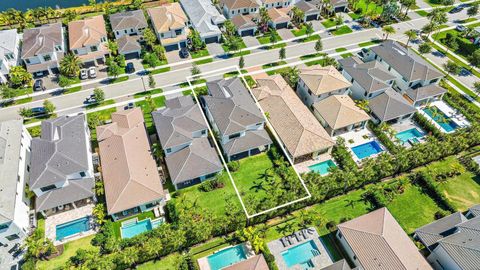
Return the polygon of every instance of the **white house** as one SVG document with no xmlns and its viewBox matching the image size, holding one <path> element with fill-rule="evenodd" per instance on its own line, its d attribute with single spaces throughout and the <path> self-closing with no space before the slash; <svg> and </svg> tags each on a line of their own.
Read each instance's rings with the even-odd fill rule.
<svg viewBox="0 0 480 270">
<path fill-rule="evenodd" d="M 3 84 L 8 82 L 8 75 L 11 67 L 19 64 L 20 46 L 20 39 L 16 29 L 11 29 L 9 30 L 0 31 L 0 83 Z"/>
<path fill-rule="evenodd" d="M 141 40 L 143 32 L 148 26 L 143 10 L 132 10 L 134 11 L 129 11 L 118 13 L 112 14 L 109 18 L 113 34 L 114 32 L 115 39 L 119 39 L 121 37 L 126 35 L 131 36 L 136 36 Z"/>
<path fill-rule="evenodd" d="M 105 56 L 109 54 L 107 34 L 105 23 L 102 15 L 92 17 L 81 20 L 73 21 L 68 24 L 69 38 L 69 46 L 71 51 L 80 58 L 83 63 L 89 65 L 94 65 L 103 64 L 105 61 Z"/>
<path fill-rule="evenodd" d="M 205 43 L 209 43 L 220 42 L 221 37 L 222 33 L 219 26 L 222 26 L 226 19 L 223 15 L 219 13 L 210 0 L 179 0 L 188 17 L 193 28 L 199 32 L 201 38 Z"/>
<path fill-rule="evenodd" d="M 220 2 L 220 6 L 222 9 L 225 16 L 226 17 L 230 19 L 238 15 L 246 15 L 251 14 L 258 13 L 260 8 L 263 4 L 259 1 L 255 0 L 221 0 Z"/>
</svg>

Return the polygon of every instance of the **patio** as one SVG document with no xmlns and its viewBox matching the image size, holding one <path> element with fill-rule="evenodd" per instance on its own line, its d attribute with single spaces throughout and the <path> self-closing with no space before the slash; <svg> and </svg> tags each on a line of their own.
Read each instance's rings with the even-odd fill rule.
<svg viewBox="0 0 480 270">
<path fill-rule="evenodd" d="M 311 171 L 309 167 L 322 162 L 330 160 L 333 160 L 332 155 L 331 157 L 330 153 L 327 153 L 319 155 L 314 159 L 312 159 L 301 162 L 294 165 L 297 172 L 301 174 L 303 173 L 307 173 Z"/>
<path fill-rule="evenodd" d="M 91 235 L 96 233 L 93 227 L 88 231 L 64 239 L 60 241 L 56 241 L 56 226 L 92 215 L 92 211 L 95 204 L 89 204 L 84 206 L 49 216 L 45 220 L 45 236 L 54 242 L 54 245 L 64 244 L 66 242 L 78 239 L 86 236 Z"/>
<path fill-rule="evenodd" d="M 272 255 L 274 255 L 276 264 L 279 270 L 302 270 L 306 268 L 304 264 L 308 264 L 309 268 L 316 269 L 321 269 L 334 263 L 333 262 L 331 257 L 319 236 L 315 228 L 309 226 L 309 228 L 300 230 L 291 235 L 269 242 L 267 245 Z M 284 256 L 290 252 L 295 252 L 293 250 L 304 244 L 308 244 L 308 242 L 312 243 L 316 250 L 308 250 L 312 252 L 313 256 L 304 262 L 300 262 L 289 267 Z M 306 253 L 302 252 L 302 255 L 307 255 Z"/>
<path fill-rule="evenodd" d="M 455 109 L 451 107 L 443 101 L 441 100 L 437 101 L 431 102 L 429 107 L 436 107 L 442 113 L 446 116 L 446 120 L 450 120 L 460 128 L 464 128 L 470 126 L 470 122 L 466 118 L 466 117 Z M 457 129 L 455 128 L 451 130 L 446 130 L 444 126 L 440 123 L 436 121 L 429 115 L 424 111 L 426 108 L 418 110 L 420 111 L 418 112 L 428 119 L 431 120 L 432 124 L 436 126 L 441 132 L 448 133 L 454 132 Z"/>
<path fill-rule="evenodd" d="M 239 247 L 243 250 L 244 253 L 246 258 L 230 265 L 230 266 L 245 260 L 247 260 L 252 257 L 256 255 L 252 248 L 250 242 L 246 242 L 236 246 L 228 246 L 216 251 L 212 254 L 210 254 L 197 260 L 199 267 L 200 270 L 212 270 L 212 269 L 208 260 L 208 256 L 209 257 L 219 252 L 234 248 Z"/>
<path fill-rule="evenodd" d="M 411 118 L 398 123 L 396 123 L 390 126 L 390 127 L 395 133 L 396 134 L 409 131 L 409 130 L 416 129 L 416 130 L 425 135 L 422 137 L 417 137 L 415 141 L 421 143 L 425 142 L 425 137 L 428 133 L 423 129 Z M 412 142 L 403 140 L 402 142 L 402 139 L 395 136 L 395 137 L 390 139 L 398 144 L 408 148 L 412 147 Z"/>
<path fill-rule="evenodd" d="M 367 128 L 365 128 L 358 131 L 353 130 L 347 133 L 344 133 L 338 136 L 333 137 L 334 140 L 336 140 L 340 137 L 341 137 L 345 140 L 345 144 L 346 146 L 349 150 L 354 161 L 358 164 L 360 164 L 362 159 L 357 156 L 352 150 L 353 147 L 359 146 L 368 143 L 372 141 L 376 141 L 381 147 L 384 151 L 386 149 L 379 141 L 377 137 Z M 373 155 L 369 156 L 371 158 L 376 156 L 378 154 Z"/>
</svg>

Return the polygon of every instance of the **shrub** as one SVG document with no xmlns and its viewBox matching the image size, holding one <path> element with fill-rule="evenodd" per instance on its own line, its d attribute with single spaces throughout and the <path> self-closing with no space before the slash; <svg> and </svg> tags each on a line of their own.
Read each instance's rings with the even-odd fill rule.
<svg viewBox="0 0 480 270">
<path fill-rule="evenodd" d="M 238 170 L 240 167 L 240 162 L 238 161 L 232 161 L 227 164 L 229 170 L 233 172 L 238 171 Z"/>
<path fill-rule="evenodd" d="M 449 212 L 442 209 L 440 210 L 438 210 L 434 215 L 435 220 L 437 220 L 442 218 L 450 214 Z"/>
<path fill-rule="evenodd" d="M 212 191 L 216 189 L 222 188 L 224 187 L 224 183 L 216 178 L 214 179 L 205 181 L 199 186 L 199 190 L 204 192 L 208 192 Z"/>
<path fill-rule="evenodd" d="M 326 223 L 326 227 L 330 232 L 334 232 L 337 228 L 337 223 L 334 221 L 330 221 Z"/>
<path fill-rule="evenodd" d="M 443 192 L 441 192 L 438 188 L 437 184 L 429 172 L 424 171 L 419 173 L 418 173 L 415 180 L 416 184 L 417 184 L 424 189 L 426 193 L 430 195 L 434 200 L 446 210 L 450 212 L 455 212 L 456 210 L 455 208 L 446 197 Z"/>
<path fill-rule="evenodd" d="M 415 112 L 414 116 L 414 120 L 425 130 L 434 136 L 438 138 L 444 137 L 443 136 L 443 135 L 439 129 L 424 116 L 417 112 Z"/>
<path fill-rule="evenodd" d="M 392 142 L 385 132 L 382 131 L 379 125 L 374 124 L 372 121 L 368 121 L 368 126 L 386 148 L 393 154 L 397 153 L 399 150 L 399 146 Z"/>
</svg>

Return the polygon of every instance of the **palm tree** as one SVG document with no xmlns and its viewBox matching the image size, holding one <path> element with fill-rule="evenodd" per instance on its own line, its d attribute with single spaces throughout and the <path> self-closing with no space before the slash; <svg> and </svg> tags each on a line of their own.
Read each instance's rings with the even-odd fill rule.
<svg viewBox="0 0 480 270">
<path fill-rule="evenodd" d="M 118 46 L 117 42 L 109 40 L 108 41 L 107 46 L 109 50 L 110 54 L 111 55 L 116 56 L 118 53 Z"/>
<path fill-rule="evenodd" d="M 475 94 L 476 92 L 477 98 L 480 94 L 480 81 L 476 81 L 478 82 L 474 82 L 473 87 L 474 85 Z"/>
<path fill-rule="evenodd" d="M 69 53 L 63 57 L 60 63 L 60 72 L 66 76 L 73 77 L 78 76 L 78 75 L 80 71 L 80 67 L 82 63 L 79 57 L 75 55 L 73 53 Z"/>
<path fill-rule="evenodd" d="M 404 33 L 407 37 L 408 39 L 406 45 L 408 47 L 410 41 L 415 39 L 417 38 L 417 34 L 415 30 L 411 29 L 409 30 L 408 30 Z"/>
<path fill-rule="evenodd" d="M 384 40 L 387 40 L 390 34 L 395 34 L 396 32 L 395 28 L 390 25 L 387 25 L 383 27 L 382 30 L 384 32 L 385 38 Z"/>
</svg>

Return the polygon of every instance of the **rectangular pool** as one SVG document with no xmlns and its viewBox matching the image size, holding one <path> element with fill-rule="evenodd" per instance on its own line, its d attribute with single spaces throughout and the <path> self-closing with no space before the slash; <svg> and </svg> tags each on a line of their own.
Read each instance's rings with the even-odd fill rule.
<svg viewBox="0 0 480 270">
<path fill-rule="evenodd" d="M 153 221 L 149 218 L 139 221 L 135 219 L 135 220 L 123 222 L 122 225 L 121 230 L 121 234 L 122 238 L 130 238 L 142 233 L 152 230 L 154 228 L 158 227 L 164 221 L 156 220 Z"/>
<path fill-rule="evenodd" d="M 308 269 L 314 266 L 313 265 L 310 259 L 314 257 L 320 255 L 320 253 L 316 245 L 313 240 L 311 240 L 291 248 L 281 253 L 281 257 L 282 256 L 288 268 L 290 268 L 296 265 L 301 265 L 303 269 Z"/>
<path fill-rule="evenodd" d="M 380 145 L 377 141 L 374 140 L 351 148 L 354 153 L 359 159 L 363 159 L 379 153 L 383 151 L 383 150 Z"/>
<path fill-rule="evenodd" d="M 451 118 L 444 114 L 441 110 L 434 106 L 433 106 L 429 108 L 425 108 L 422 110 L 448 133 L 453 131 L 459 127 Z"/>
<path fill-rule="evenodd" d="M 211 270 L 219 270 L 247 259 L 244 249 L 242 245 L 238 245 L 232 247 L 221 250 L 207 257 L 208 262 Z"/>
<path fill-rule="evenodd" d="M 336 166 L 336 164 L 331 160 L 327 160 L 313 165 L 308 167 L 311 171 L 319 173 L 321 175 L 325 175 L 329 173 L 329 168 L 335 168 Z"/>
<path fill-rule="evenodd" d="M 423 137 L 425 135 L 416 128 L 414 128 L 400 132 L 395 135 L 401 142 L 406 143 L 410 141 L 412 141 L 416 143 L 419 142 L 418 139 Z"/>
<path fill-rule="evenodd" d="M 62 224 L 56 226 L 56 240 L 61 240 L 67 237 L 75 235 L 79 233 L 84 232 L 90 230 L 90 218 L 88 217 L 84 217 L 79 219 L 75 220 Z"/>
</svg>

